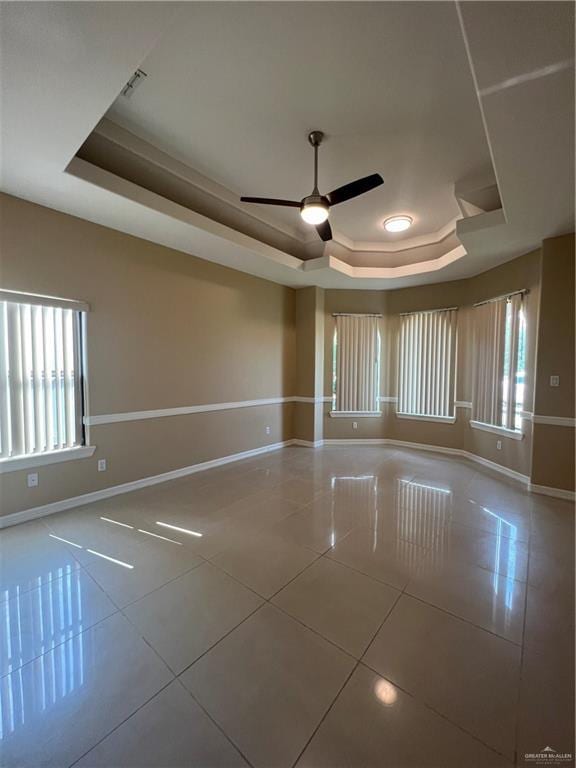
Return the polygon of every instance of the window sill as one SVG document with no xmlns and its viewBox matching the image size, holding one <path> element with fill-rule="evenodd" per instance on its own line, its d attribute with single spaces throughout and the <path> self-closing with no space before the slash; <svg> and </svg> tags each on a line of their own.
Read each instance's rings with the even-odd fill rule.
<svg viewBox="0 0 576 768">
<path fill-rule="evenodd" d="M 12 457 L 0 460 L 0 474 L 18 471 L 53 464 L 69 461 L 87 458 L 92 456 L 96 450 L 96 446 L 81 446 L 77 447 L 39 454 Z"/>
<path fill-rule="evenodd" d="M 522 440 L 524 437 L 524 433 L 517 430 L 513 430 L 495 425 L 487 424 L 470 420 L 470 425 L 473 429 L 477 429 L 513 439 L 514 440 Z"/>
<path fill-rule="evenodd" d="M 377 418 L 382 416 L 382 411 L 330 411 L 330 417 L 335 418 Z"/>
<path fill-rule="evenodd" d="M 413 414 L 401 413 L 397 412 L 396 415 L 399 419 L 414 420 L 429 421 L 434 422 L 454 424 L 456 421 L 456 416 L 441 416 L 418 414 Z"/>
</svg>

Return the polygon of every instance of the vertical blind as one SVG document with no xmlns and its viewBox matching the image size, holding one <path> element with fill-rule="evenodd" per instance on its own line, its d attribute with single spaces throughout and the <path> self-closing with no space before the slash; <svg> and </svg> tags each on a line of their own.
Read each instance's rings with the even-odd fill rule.
<svg viewBox="0 0 576 768">
<path fill-rule="evenodd" d="M 457 309 L 438 310 L 440 311 L 412 313 L 400 316 L 398 387 L 398 412 L 406 414 L 451 417 L 454 413 L 454 395 Z"/>
<path fill-rule="evenodd" d="M 82 443 L 82 406 L 80 374 L 80 312 L 56 306 L 47 306 L 0 300 L 0 458 L 37 454 L 76 446 Z"/>
<path fill-rule="evenodd" d="M 474 358 L 475 362 L 474 375 L 472 420 L 478 422 L 505 427 L 511 429 L 515 428 L 516 407 L 519 383 L 517 374 L 518 370 L 521 319 L 523 298 L 522 294 L 515 294 L 508 297 L 491 301 L 474 307 Z"/>
<path fill-rule="evenodd" d="M 335 404 L 335 411 L 358 412 L 373 412 L 378 410 L 379 380 L 379 343 L 378 318 L 374 316 L 340 315 L 336 317 Z"/>
</svg>

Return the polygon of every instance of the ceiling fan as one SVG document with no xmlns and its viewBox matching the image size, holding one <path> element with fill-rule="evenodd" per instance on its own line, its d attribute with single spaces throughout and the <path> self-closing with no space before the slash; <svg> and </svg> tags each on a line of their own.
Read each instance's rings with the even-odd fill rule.
<svg viewBox="0 0 576 768">
<path fill-rule="evenodd" d="M 299 208 L 302 219 L 309 224 L 315 225 L 319 235 L 324 242 L 332 239 L 332 232 L 328 219 L 330 208 L 335 205 L 359 196 L 385 183 L 380 174 L 372 174 L 342 186 L 325 195 L 321 195 L 318 189 L 318 149 L 325 135 L 320 131 L 312 131 L 307 137 L 314 150 L 314 187 L 311 194 L 298 201 L 271 198 L 245 197 L 240 198 L 243 202 L 293 207 Z"/>
</svg>

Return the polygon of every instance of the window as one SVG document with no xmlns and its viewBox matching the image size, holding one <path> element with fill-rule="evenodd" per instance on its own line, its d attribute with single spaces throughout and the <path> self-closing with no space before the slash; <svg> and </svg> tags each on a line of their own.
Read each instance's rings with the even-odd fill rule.
<svg viewBox="0 0 576 768">
<path fill-rule="evenodd" d="M 526 328 L 522 292 L 480 304 L 474 308 L 474 356 L 475 362 L 472 423 L 492 426 L 520 432 L 525 382 Z"/>
<path fill-rule="evenodd" d="M 398 415 L 420 416 L 441 419 L 452 419 L 454 415 L 454 400 L 456 333 L 457 309 L 451 309 L 405 314 L 400 317 L 398 386 Z"/>
<path fill-rule="evenodd" d="M 370 315 L 337 315 L 333 349 L 333 411 L 334 415 L 353 413 L 370 415 L 379 413 L 380 350 L 381 344 L 378 323 L 378 316 Z"/>
<path fill-rule="evenodd" d="M 82 311 L 88 308 L 82 303 L 33 296 L 0 290 L 0 462 L 21 457 L 32 457 L 84 445 L 83 414 L 81 334 Z"/>
</svg>

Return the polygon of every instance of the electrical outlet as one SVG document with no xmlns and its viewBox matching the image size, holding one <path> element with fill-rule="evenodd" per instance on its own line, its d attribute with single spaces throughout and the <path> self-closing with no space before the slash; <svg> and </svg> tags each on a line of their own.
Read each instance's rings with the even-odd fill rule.
<svg viewBox="0 0 576 768">
<path fill-rule="evenodd" d="M 353 423 L 352 421 L 352 427 L 354 430 L 358 429 L 358 422 L 354 421 Z"/>
<path fill-rule="evenodd" d="M 500 440 L 498 440 L 496 444 L 497 451 L 502 449 L 502 441 Z"/>
<path fill-rule="evenodd" d="M 266 435 L 270 435 L 271 433 L 271 427 L 270 425 L 266 425 L 265 430 Z"/>
<path fill-rule="evenodd" d="M 31 488 L 33 487 L 37 487 L 39 483 L 38 473 L 29 473 L 27 476 L 27 487 Z"/>
<path fill-rule="evenodd" d="M 99 459 L 98 462 L 98 472 L 103 472 L 107 470 L 107 463 L 106 459 Z"/>
<path fill-rule="evenodd" d="M 559 387 L 560 385 L 560 377 L 557 375 L 554 375 L 550 376 L 550 386 L 553 387 Z"/>
</svg>

